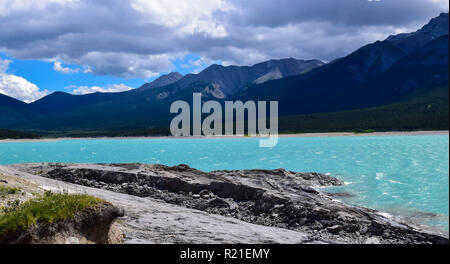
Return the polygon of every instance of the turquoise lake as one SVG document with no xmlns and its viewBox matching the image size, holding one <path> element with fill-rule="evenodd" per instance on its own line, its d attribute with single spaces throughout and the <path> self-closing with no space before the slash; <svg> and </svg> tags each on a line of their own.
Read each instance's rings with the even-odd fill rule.
<svg viewBox="0 0 450 264">
<path fill-rule="evenodd" d="M 277 146 L 273 148 L 258 148 L 259 139 L 253 138 L 199 139 L 121 139 L 67 140 L 51 142 L 0 142 L 0 165 L 36 162 L 113 163 L 139 162 L 144 163 L 158 163 L 168 165 L 187 164 L 192 167 L 207 171 L 223 169 L 269 169 L 284 168 L 288 170 L 307 172 L 311 171 L 330 174 L 347 182 L 347 186 L 330 189 L 328 191 L 347 192 L 354 197 L 338 199 L 346 202 L 376 209 L 395 215 L 400 216 L 447 231 L 449 226 L 449 135 L 434 135 L 430 136 L 380 136 L 280 138 Z"/>
</svg>

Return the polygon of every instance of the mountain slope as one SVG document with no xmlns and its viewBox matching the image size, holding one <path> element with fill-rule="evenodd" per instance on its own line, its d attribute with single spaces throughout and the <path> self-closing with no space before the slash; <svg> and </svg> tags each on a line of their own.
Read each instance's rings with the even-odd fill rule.
<svg viewBox="0 0 450 264">
<path fill-rule="evenodd" d="M 119 97 L 125 92 L 119 93 L 95 93 L 83 95 L 74 95 L 62 92 L 55 92 L 34 102 L 29 105 L 32 110 L 38 113 L 45 114 L 52 114 L 70 111 L 78 108 L 96 104 L 111 100 Z"/>
<path fill-rule="evenodd" d="M 270 80 L 301 74 L 318 67 L 319 67 L 325 64 L 317 60 L 298 60 L 291 58 L 287 59 L 275 60 L 268 61 L 251 66 L 230 66 L 226 67 L 219 65 L 213 65 L 207 68 L 198 74 L 188 74 L 177 83 L 179 87 L 177 90 L 183 89 L 196 83 L 205 84 L 206 86 L 212 86 L 215 90 L 212 94 L 215 98 L 223 99 L 233 95 L 255 82 L 258 83 L 263 83 Z"/>
<path fill-rule="evenodd" d="M 365 86 L 366 90 L 372 90 L 381 101 L 386 102 L 393 101 L 404 98 L 433 88 L 448 85 L 449 77 L 449 35 L 445 35 L 429 42 L 424 46 L 402 58 L 396 62 L 387 70 L 375 78 L 368 80 Z M 380 91 L 380 87 L 384 88 Z"/>
<path fill-rule="evenodd" d="M 281 117 L 279 120 L 280 133 L 319 132 L 340 132 L 344 131 L 355 132 L 368 130 L 385 131 L 429 130 L 449 130 L 449 91 L 448 84 L 418 94 L 406 100 L 376 107 L 337 112 L 310 114 Z"/>
<path fill-rule="evenodd" d="M 0 128 L 6 128 L 16 123 L 38 118 L 40 115 L 31 110 L 27 104 L 23 102 L 2 94 L 0 94 Z"/>
<path fill-rule="evenodd" d="M 280 115 L 305 114 L 309 113 L 330 112 L 375 106 L 394 101 L 402 94 L 401 87 L 407 86 L 406 81 L 416 84 L 409 87 L 409 92 L 419 87 L 426 87 L 436 75 L 442 76 L 433 85 L 442 85 L 448 77 L 448 47 L 444 47 L 443 43 L 448 42 L 448 14 L 441 14 L 439 18 L 444 18 L 446 23 L 439 27 L 433 26 L 438 29 L 431 37 L 429 31 L 420 30 L 410 36 L 403 36 L 401 41 L 394 43 L 390 40 L 379 41 L 361 48 L 348 56 L 340 59 L 304 74 L 273 81 L 251 87 L 236 97 L 236 99 L 247 100 L 279 100 Z M 429 39 L 429 43 L 438 43 L 426 47 L 420 46 L 413 51 L 405 52 L 417 44 L 417 39 Z M 431 57 L 441 56 L 441 60 L 437 59 L 425 59 L 425 57 Z M 404 67 L 419 73 L 418 75 L 403 69 Z M 409 65 L 408 61 L 414 62 L 417 66 Z M 422 52 L 421 57 L 413 58 Z M 445 32 L 447 36 L 438 36 Z M 408 57 L 407 54 L 417 54 Z M 434 20 L 430 23 L 443 20 Z"/>
<path fill-rule="evenodd" d="M 426 44 L 426 43 L 439 37 L 448 34 L 449 22 L 449 13 L 442 13 L 437 17 L 431 19 L 430 22 L 417 31 L 416 32 L 399 34 L 388 37 L 386 40 L 392 43 L 397 46 L 401 47 L 404 51 L 408 53 Z"/>
<path fill-rule="evenodd" d="M 147 83 L 141 86 L 138 90 L 146 90 L 155 88 L 169 85 L 175 83 L 184 77 L 183 76 L 183 75 L 177 72 L 173 72 L 166 75 L 162 75 L 162 76 L 156 79 L 150 83 Z"/>
</svg>

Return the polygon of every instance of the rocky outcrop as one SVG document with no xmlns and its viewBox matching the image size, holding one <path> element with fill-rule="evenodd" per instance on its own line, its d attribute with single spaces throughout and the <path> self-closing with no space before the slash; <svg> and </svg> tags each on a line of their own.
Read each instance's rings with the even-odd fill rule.
<svg viewBox="0 0 450 264">
<path fill-rule="evenodd" d="M 145 84 L 139 88 L 137 89 L 140 90 L 149 90 L 155 88 L 161 87 L 172 84 L 180 80 L 183 76 L 183 75 L 177 72 L 172 72 L 166 75 L 163 75 L 151 82 Z"/>
<path fill-rule="evenodd" d="M 292 58 L 286 58 L 288 59 L 271 60 L 256 64 L 252 66 L 225 66 L 214 64 L 197 74 L 189 74 L 185 76 L 177 82 L 178 88 L 179 89 L 183 90 L 196 83 L 201 83 L 209 85 L 214 84 L 217 92 L 224 95 L 223 98 L 232 96 L 242 91 L 251 84 L 256 83 L 260 84 L 268 81 L 301 74 L 305 73 L 316 68 L 324 65 L 323 62 L 316 60 L 299 60 Z"/>
<path fill-rule="evenodd" d="M 95 244 L 116 244 L 121 242 L 122 235 L 113 223 L 118 217 L 123 216 L 124 211 L 108 203 L 76 213 L 73 218 L 49 224 L 45 224 L 37 223 L 24 230 L 17 230 L 0 236 L 0 244 Z"/>
<path fill-rule="evenodd" d="M 249 223 L 292 230 L 308 234 L 310 240 L 334 243 L 367 243 L 375 241 L 382 243 L 448 243 L 448 238 L 423 231 L 404 223 L 384 217 L 377 211 L 365 208 L 350 206 L 336 201 L 326 194 L 317 191 L 315 187 L 341 185 L 342 181 L 326 175 L 314 173 L 301 173 L 282 170 L 252 170 L 204 172 L 182 165 L 171 167 L 160 165 L 130 164 L 30 164 L 15 166 L 20 170 L 54 179 L 91 187 L 142 197 L 150 197 L 164 202 L 223 216 L 235 218 Z"/>
</svg>

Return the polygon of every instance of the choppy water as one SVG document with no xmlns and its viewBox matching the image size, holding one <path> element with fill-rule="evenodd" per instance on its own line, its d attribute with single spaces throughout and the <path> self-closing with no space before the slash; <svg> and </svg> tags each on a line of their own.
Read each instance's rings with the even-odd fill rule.
<svg viewBox="0 0 450 264">
<path fill-rule="evenodd" d="M 54 142 L 8 142 L 0 143 L 0 164 L 6 164 L 30 162 L 64 162 L 101 163 L 124 162 L 159 163 L 169 165 L 184 163 L 201 170 L 236 169 L 268 169 L 283 168 L 296 171 L 312 171 L 330 174 L 351 184 L 342 187 L 333 188 L 329 191 L 350 193 L 352 197 L 338 199 L 351 203 L 369 207 L 393 214 L 411 218 L 422 223 L 434 226 L 448 231 L 449 201 L 449 137 L 445 134 L 431 136 L 392 136 L 280 138 L 277 147 L 270 149 L 258 147 L 259 140 L 250 138 L 216 139 L 138 139 L 70 140 Z"/>
</svg>

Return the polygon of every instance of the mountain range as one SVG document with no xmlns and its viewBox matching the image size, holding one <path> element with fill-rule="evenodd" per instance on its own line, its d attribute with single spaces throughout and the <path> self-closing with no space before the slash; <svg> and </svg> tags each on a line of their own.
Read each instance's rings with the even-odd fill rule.
<svg viewBox="0 0 450 264">
<path fill-rule="evenodd" d="M 166 128 L 173 115 L 169 115 L 169 105 L 176 100 L 192 100 L 192 92 L 201 92 L 204 100 L 279 100 L 279 113 L 284 121 L 280 123 L 280 129 L 292 132 L 305 130 L 305 124 L 309 123 L 308 130 L 315 130 L 309 121 L 316 120 L 316 130 L 329 130 L 353 128 L 394 129 L 448 129 L 449 31 L 449 13 L 443 13 L 415 32 L 397 35 L 367 45 L 346 56 L 327 63 L 316 60 L 298 60 L 293 58 L 267 61 L 251 66 L 230 66 L 212 65 L 197 74 L 182 75 L 176 72 L 165 75 L 136 89 L 119 93 L 98 93 L 83 95 L 74 95 L 62 92 L 56 92 L 30 104 L 26 104 L 12 98 L 0 94 L 0 128 L 34 131 L 42 133 L 73 133 L 117 131 L 148 131 Z M 327 119 L 341 117 L 343 112 L 350 123 L 345 128 Z M 403 120 L 410 120 L 408 124 L 397 126 Z M 394 118 L 396 109 L 403 113 Z M 361 113 L 366 113 L 365 118 L 361 118 Z M 327 126 L 334 123 L 334 127 Z"/>
<path fill-rule="evenodd" d="M 354 109 L 375 106 L 397 101 L 420 89 L 428 89 L 448 83 L 448 58 L 449 54 L 448 45 L 448 31 L 449 21 L 448 12 L 433 19 L 421 29 L 413 33 L 389 37 L 384 41 L 379 41 L 365 46 L 345 57 L 336 60 L 313 71 L 274 82 L 269 82 L 247 89 L 239 97 L 257 100 L 279 100 L 282 115 L 328 112 Z"/>
</svg>

